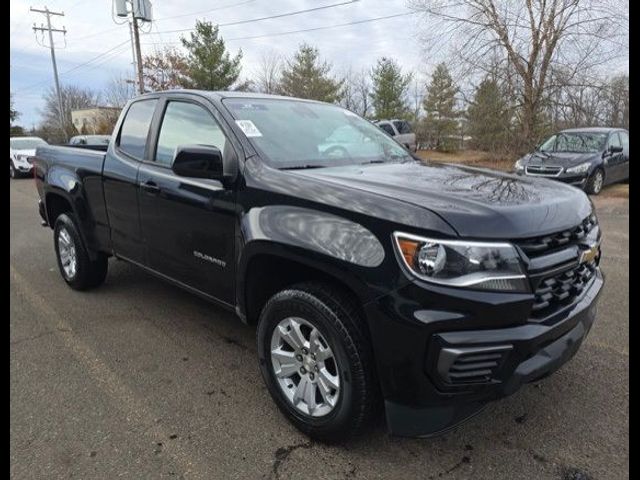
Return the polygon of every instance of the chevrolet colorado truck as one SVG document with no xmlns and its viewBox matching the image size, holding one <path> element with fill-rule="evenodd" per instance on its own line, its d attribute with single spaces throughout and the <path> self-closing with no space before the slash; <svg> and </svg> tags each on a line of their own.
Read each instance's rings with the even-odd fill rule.
<svg viewBox="0 0 640 480">
<path fill-rule="evenodd" d="M 597 298 L 605 281 L 599 267 L 601 234 L 592 203 L 581 190 L 556 182 L 480 169 L 422 162 L 377 127 L 339 106 L 312 101 L 250 93 L 178 90 L 146 94 L 131 100 L 121 114 L 106 152 L 62 146 L 45 146 L 37 148 L 34 173 L 43 225 L 53 228 L 53 241 L 61 276 L 71 288 L 80 290 L 98 286 L 106 279 L 109 257 L 118 258 L 236 313 L 240 320 L 256 327 L 259 368 L 275 404 L 294 425 L 313 438 L 332 442 L 362 431 L 383 409 L 390 434 L 427 437 L 444 431 L 479 412 L 485 405 L 553 372 L 574 355 L 595 320 Z M 348 139 L 332 146 L 331 137 L 337 130 Z"/>
</svg>

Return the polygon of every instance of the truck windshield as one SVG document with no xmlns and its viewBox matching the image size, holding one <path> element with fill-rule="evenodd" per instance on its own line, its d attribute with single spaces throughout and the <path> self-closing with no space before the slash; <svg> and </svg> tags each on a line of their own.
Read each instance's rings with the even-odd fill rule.
<svg viewBox="0 0 640 480">
<path fill-rule="evenodd" d="M 595 153 L 604 149 L 607 137 L 606 133 L 576 132 L 563 132 L 551 137 L 540 146 L 539 150 L 546 152 L 586 153 Z"/>
<path fill-rule="evenodd" d="M 17 150 L 30 150 L 34 149 L 38 147 L 48 145 L 43 139 L 37 138 L 11 138 L 10 141 L 10 148 Z"/>
<path fill-rule="evenodd" d="M 391 162 L 411 159 L 409 153 L 376 126 L 347 110 L 337 106 L 326 104 L 284 99 L 243 99 L 227 99 L 223 101 L 245 135 L 272 166 L 283 169 L 327 167 L 357 164 Z"/>
</svg>

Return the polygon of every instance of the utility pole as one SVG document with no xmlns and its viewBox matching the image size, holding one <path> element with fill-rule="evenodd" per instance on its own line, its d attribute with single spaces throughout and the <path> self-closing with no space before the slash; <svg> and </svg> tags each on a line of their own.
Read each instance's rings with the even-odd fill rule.
<svg viewBox="0 0 640 480">
<path fill-rule="evenodd" d="M 132 13 L 131 11 L 132 19 L 133 32 L 137 62 L 136 61 L 137 70 L 138 88 L 140 95 L 144 93 L 143 73 L 142 62 L 141 50 L 140 46 L 138 26 L 137 20 L 132 7 Z"/>
<path fill-rule="evenodd" d="M 142 22 L 152 22 L 152 6 L 150 0 L 114 0 L 116 15 L 121 18 L 126 18 L 130 25 L 130 33 L 132 45 L 132 52 L 134 60 L 134 75 L 137 79 L 137 87 L 140 94 L 144 93 L 144 86 L 142 57 L 140 44 L 138 20 Z"/>
<path fill-rule="evenodd" d="M 134 81 L 126 81 L 129 83 L 133 83 L 137 91 L 139 91 L 137 76 L 137 58 L 135 46 L 133 30 L 133 26 L 131 22 L 128 22 L 130 36 L 131 40 L 132 58 L 133 59 L 132 63 L 134 72 L 133 71 L 133 75 Z"/>
<path fill-rule="evenodd" d="M 53 66 L 55 86 L 58 100 L 59 116 L 60 126 L 64 135 L 66 140 L 68 140 L 65 126 L 64 117 L 63 105 L 59 82 L 53 37 L 54 32 L 66 34 L 66 28 L 58 29 L 52 28 L 51 23 L 51 15 L 60 16 L 64 16 L 64 12 L 51 12 L 45 5 L 44 10 L 30 8 L 31 13 L 32 12 L 45 14 L 47 21 L 47 28 L 33 26 L 34 32 L 41 31 L 48 31 L 50 52 Z"/>
</svg>

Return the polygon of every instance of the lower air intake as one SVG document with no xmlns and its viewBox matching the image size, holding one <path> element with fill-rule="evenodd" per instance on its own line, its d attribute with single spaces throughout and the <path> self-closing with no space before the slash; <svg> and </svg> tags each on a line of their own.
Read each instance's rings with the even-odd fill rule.
<svg viewBox="0 0 640 480">
<path fill-rule="evenodd" d="M 512 349 L 512 345 L 496 345 L 498 346 L 476 347 L 446 347 L 441 349 L 438 361 L 437 369 L 439 374 L 446 383 L 452 384 L 489 383 L 493 381 L 497 370 L 508 352 Z"/>
</svg>

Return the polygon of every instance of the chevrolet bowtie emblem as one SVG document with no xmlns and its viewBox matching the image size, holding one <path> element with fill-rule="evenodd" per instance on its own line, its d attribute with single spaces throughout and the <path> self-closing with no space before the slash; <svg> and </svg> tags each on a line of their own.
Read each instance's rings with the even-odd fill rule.
<svg viewBox="0 0 640 480">
<path fill-rule="evenodd" d="M 580 256 L 579 261 L 580 264 L 592 262 L 597 256 L 599 250 L 598 245 L 594 245 L 592 246 L 586 250 L 582 251 Z"/>
</svg>

